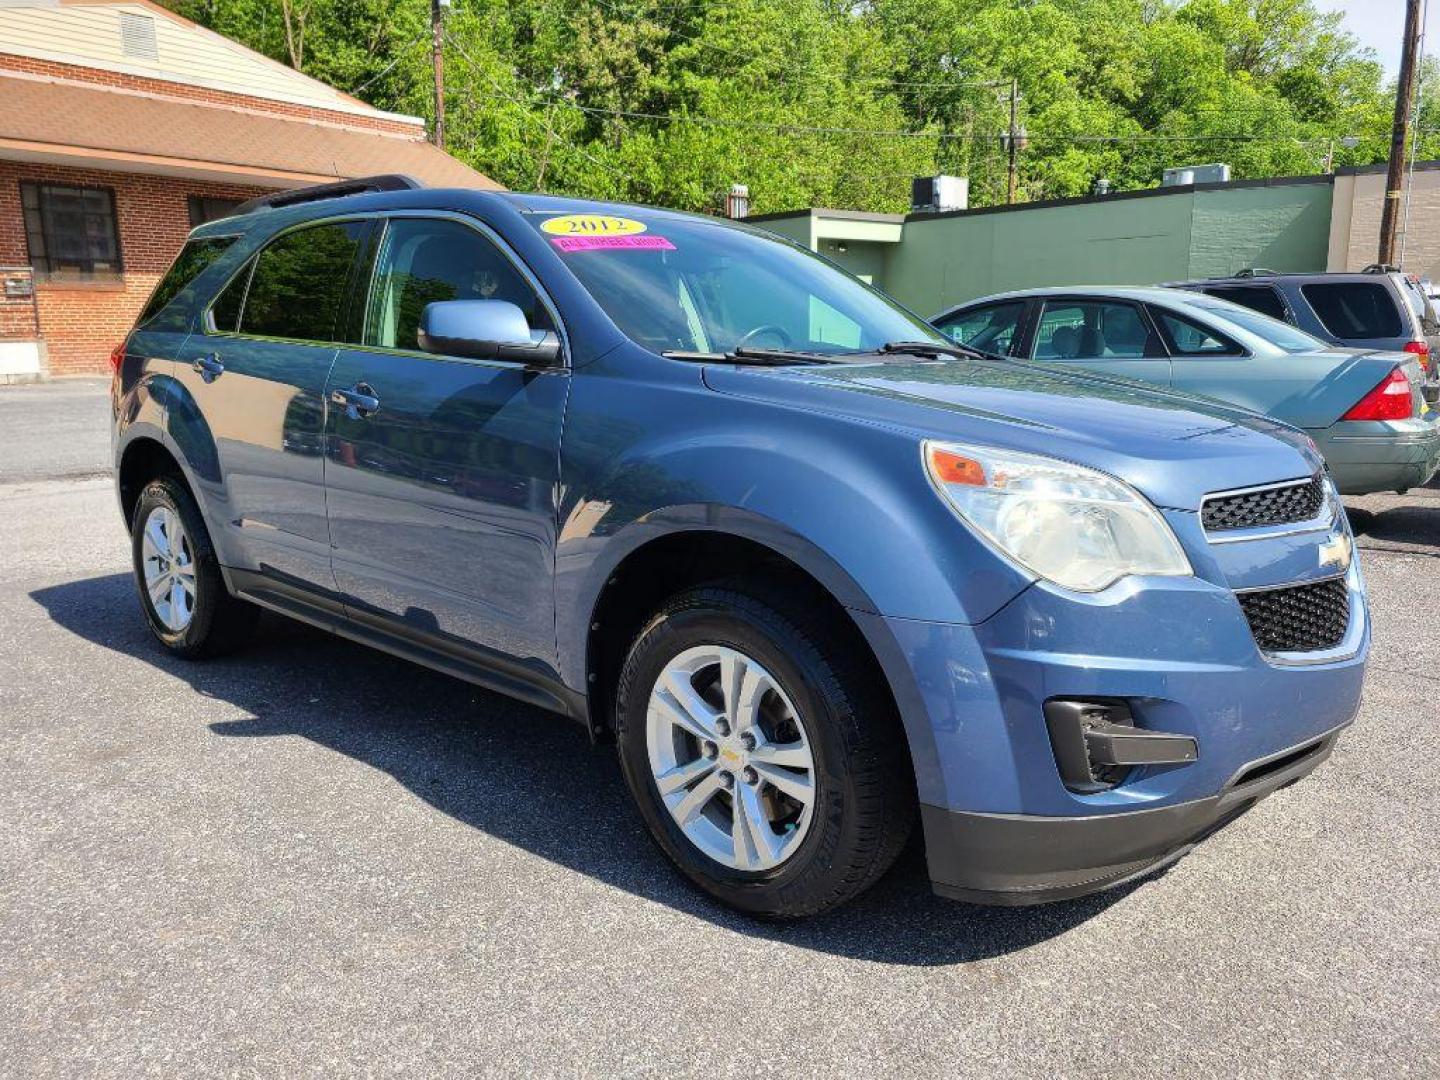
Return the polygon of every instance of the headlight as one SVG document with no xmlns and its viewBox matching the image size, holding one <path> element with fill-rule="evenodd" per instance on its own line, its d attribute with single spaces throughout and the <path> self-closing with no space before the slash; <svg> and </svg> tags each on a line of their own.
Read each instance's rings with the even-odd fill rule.
<svg viewBox="0 0 1440 1080">
<path fill-rule="evenodd" d="M 1116 478 L 1079 465 L 1037 455 L 928 441 L 923 444 L 923 461 L 936 488 L 962 520 L 1015 562 L 1064 588 L 1085 592 L 1099 591 L 1127 575 L 1190 576 L 1193 572 L 1187 557 L 1164 518 L 1143 496 Z"/>
</svg>

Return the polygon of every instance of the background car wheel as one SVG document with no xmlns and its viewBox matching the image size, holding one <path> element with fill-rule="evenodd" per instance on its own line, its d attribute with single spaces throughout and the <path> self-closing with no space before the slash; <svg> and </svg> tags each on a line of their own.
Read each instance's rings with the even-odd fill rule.
<svg viewBox="0 0 1440 1080">
<path fill-rule="evenodd" d="M 908 839 L 915 813 L 914 786 L 904 734 L 888 695 L 872 673 L 873 663 L 853 635 L 820 617 L 810 597 L 738 580 L 697 588 L 674 597 L 648 621 L 630 650 L 617 689 L 616 730 L 624 776 L 652 836 L 685 875 L 721 901 L 746 913 L 773 918 L 799 918 L 839 905 L 867 888 L 890 867 Z"/>
<path fill-rule="evenodd" d="M 229 595 L 203 521 L 191 494 L 175 478 L 163 477 L 149 483 L 138 498 L 132 522 L 132 558 L 142 609 L 153 633 L 172 653 L 189 659 L 218 655 L 242 645 L 253 629 L 258 612 L 254 607 Z"/>
</svg>

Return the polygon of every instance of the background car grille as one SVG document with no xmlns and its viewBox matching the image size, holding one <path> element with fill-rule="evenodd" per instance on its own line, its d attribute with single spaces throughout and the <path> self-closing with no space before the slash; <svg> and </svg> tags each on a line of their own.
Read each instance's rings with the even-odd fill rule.
<svg viewBox="0 0 1440 1080">
<path fill-rule="evenodd" d="M 1344 578 L 1336 578 L 1309 584 L 1240 593 L 1238 599 L 1258 645 L 1266 652 L 1299 652 L 1326 649 L 1338 645 L 1344 637 L 1350 618 L 1349 590 Z"/>
<path fill-rule="evenodd" d="M 1287 524 L 1311 520 L 1319 514 L 1324 503 L 1324 491 L 1321 479 L 1317 475 L 1309 480 L 1242 493 L 1208 498 L 1203 502 L 1201 511 L 1202 523 L 1207 532 Z"/>
</svg>

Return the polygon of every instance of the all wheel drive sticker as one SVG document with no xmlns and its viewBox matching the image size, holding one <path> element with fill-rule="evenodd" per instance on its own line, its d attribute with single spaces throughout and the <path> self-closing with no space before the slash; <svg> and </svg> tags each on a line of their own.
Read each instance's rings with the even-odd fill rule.
<svg viewBox="0 0 1440 1080">
<path fill-rule="evenodd" d="M 573 214 L 550 218 L 541 225 L 542 230 L 552 236 L 551 242 L 562 252 L 571 252 L 605 249 L 674 250 L 676 246 L 664 237 L 646 234 L 647 226 L 642 222 L 629 218 L 597 214 Z"/>
</svg>

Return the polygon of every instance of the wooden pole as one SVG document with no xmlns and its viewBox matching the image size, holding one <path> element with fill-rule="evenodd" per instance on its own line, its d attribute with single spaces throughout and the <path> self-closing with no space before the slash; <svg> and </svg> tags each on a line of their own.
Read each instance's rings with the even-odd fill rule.
<svg viewBox="0 0 1440 1080">
<path fill-rule="evenodd" d="M 1418 47 L 1421 30 L 1421 0 L 1407 0 L 1403 48 L 1398 79 L 1384 202 L 1381 221 L 1378 262 L 1385 265 L 1393 265 L 1396 257 L 1396 242 L 1405 181 L 1406 149 L 1409 130 Z"/>
<path fill-rule="evenodd" d="M 432 133 L 432 142 L 443 151 L 445 145 L 445 109 L 444 86 L 443 45 L 443 15 L 441 0 L 431 0 L 432 46 L 432 57 L 434 88 L 434 121 Z"/>
<path fill-rule="evenodd" d="M 1007 204 L 1015 203 L 1017 188 L 1017 154 L 1018 130 L 1017 119 L 1018 97 L 1018 80 L 1012 78 L 1010 88 L 1008 141 L 1008 169 Z"/>
</svg>

